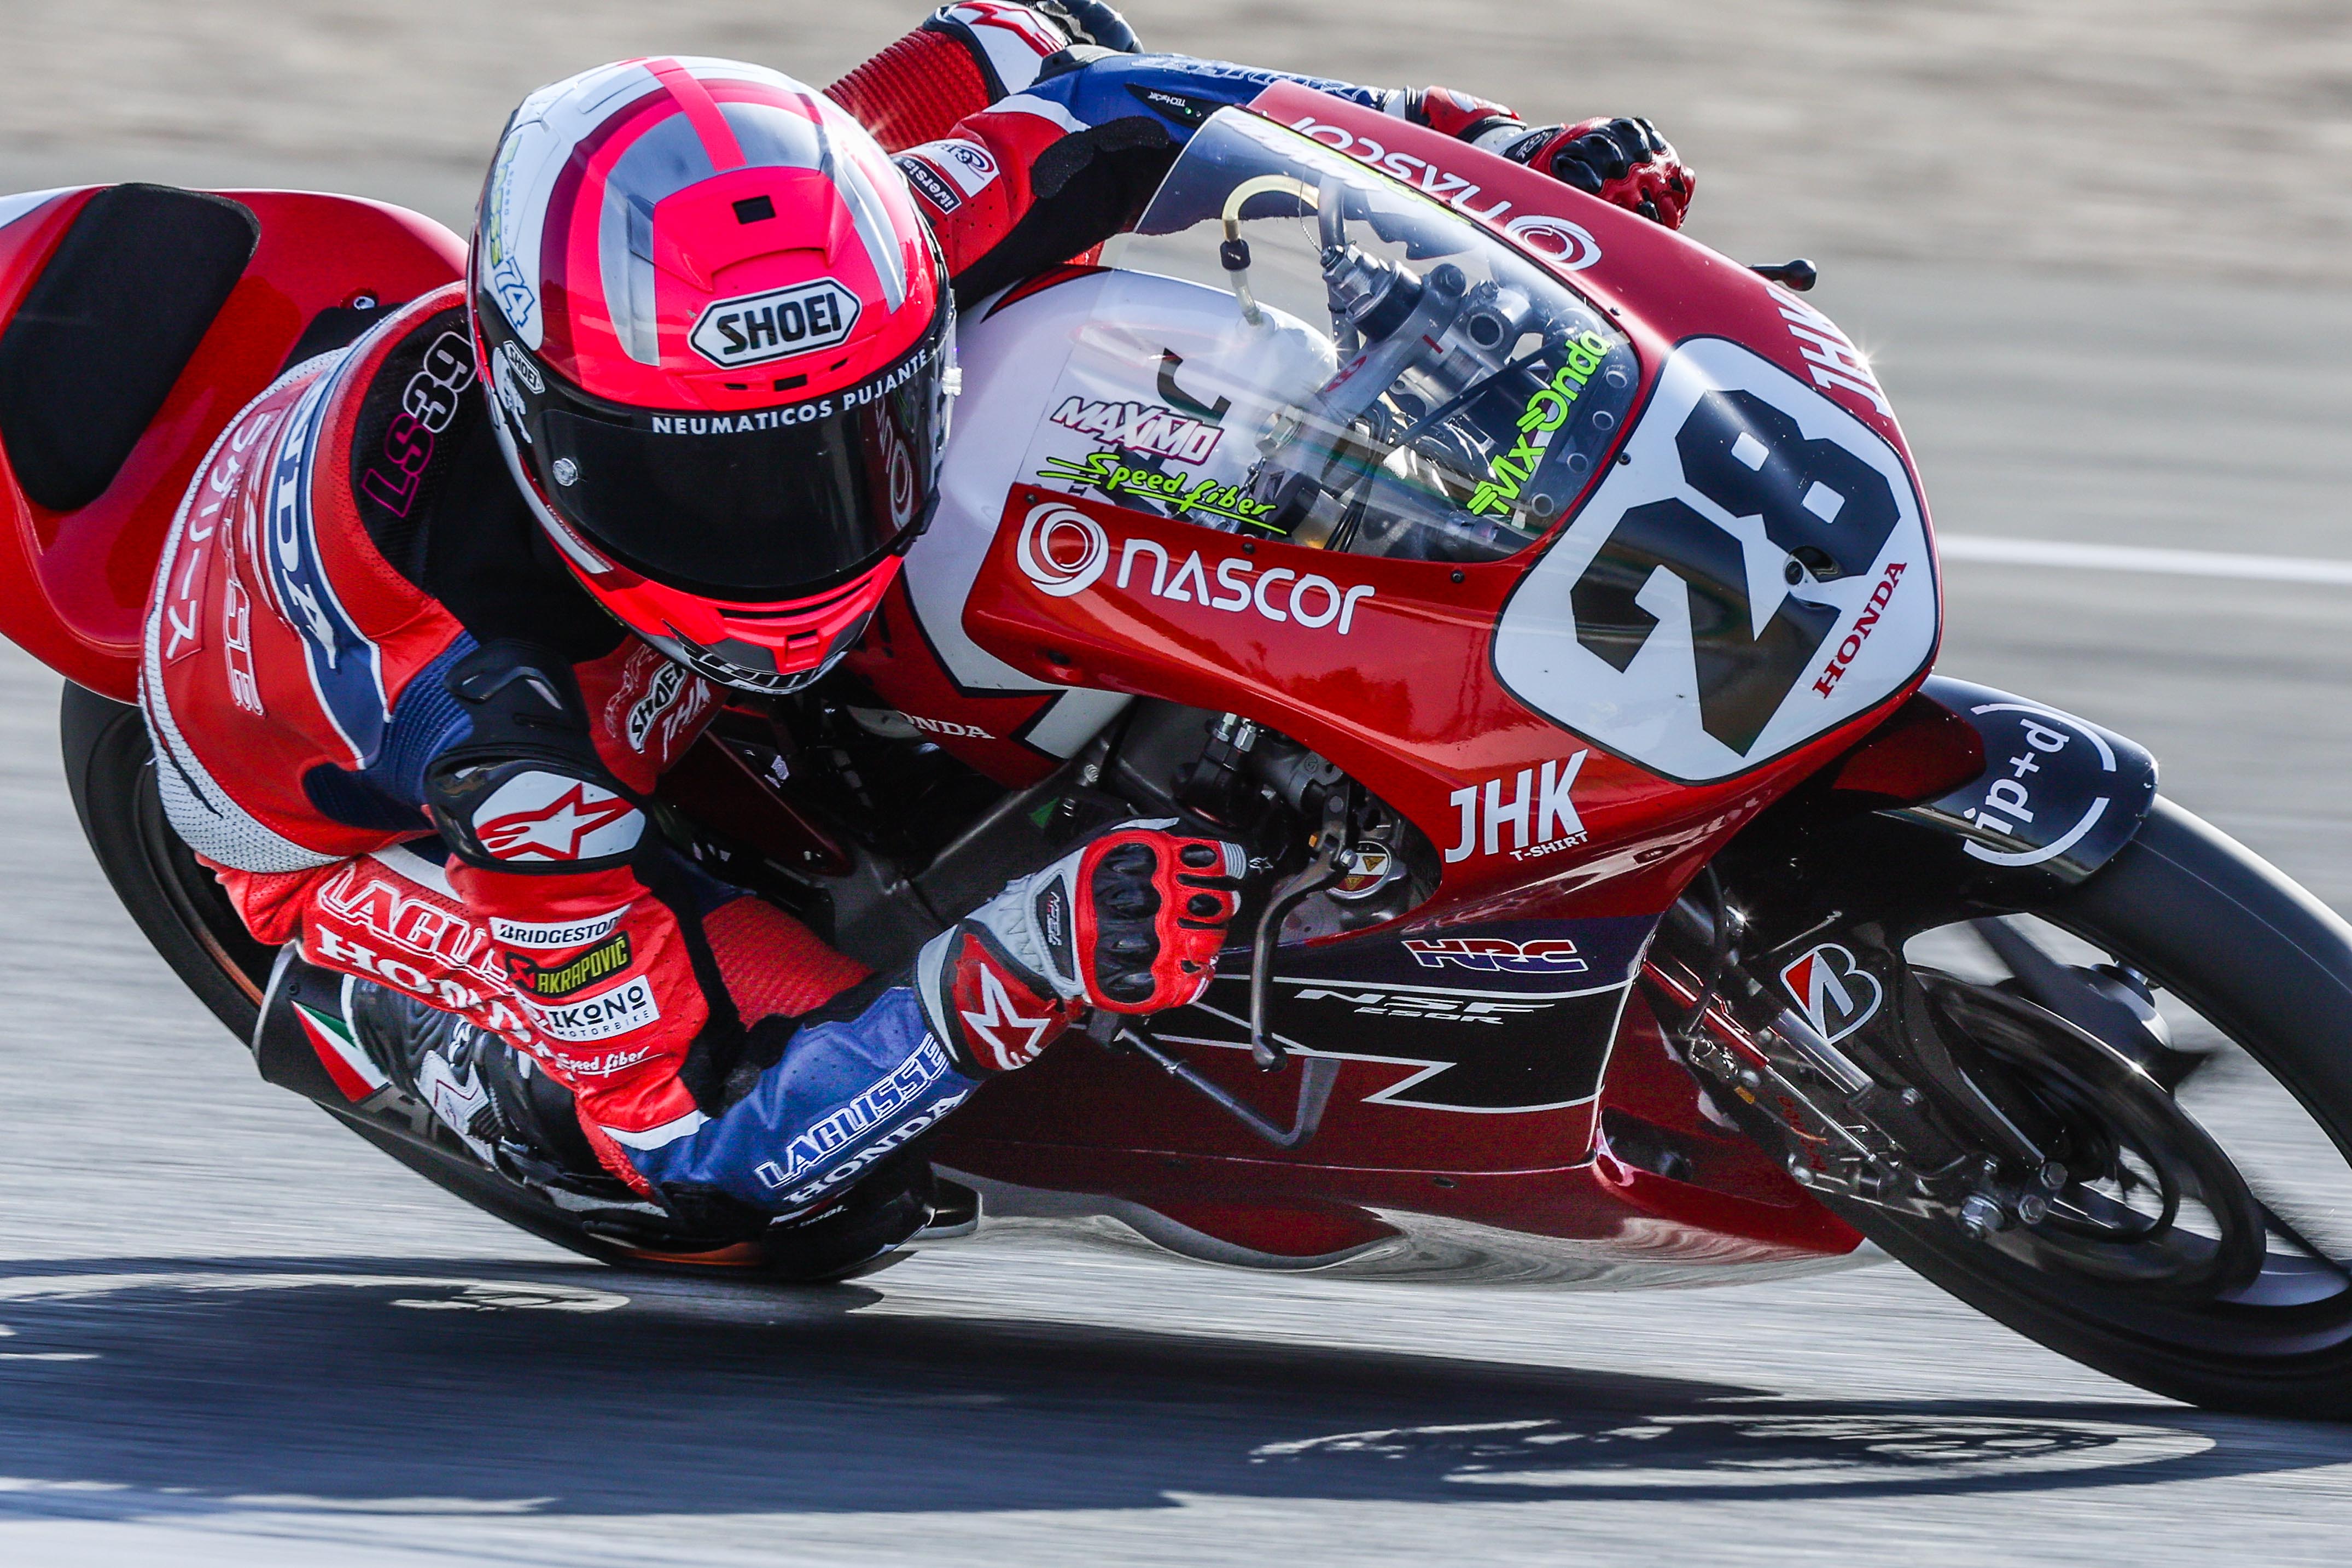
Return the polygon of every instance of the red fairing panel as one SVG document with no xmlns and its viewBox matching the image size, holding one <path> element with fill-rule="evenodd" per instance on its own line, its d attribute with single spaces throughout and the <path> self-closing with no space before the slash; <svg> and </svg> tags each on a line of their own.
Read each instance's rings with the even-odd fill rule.
<svg viewBox="0 0 2352 1568">
<path fill-rule="evenodd" d="M 420 214 L 358 198 L 271 191 L 221 192 L 250 208 L 261 221 L 260 240 L 253 259 L 138 446 L 101 497 L 70 515 L 52 513 L 25 499 L 0 457 L 0 632 L 68 678 L 121 701 L 136 695 L 140 632 L 159 551 L 197 465 L 233 416 L 268 384 L 305 328 L 320 310 L 362 300 L 411 299 L 458 277 L 464 245 L 446 229 Z M 100 186 L 63 193 L 0 229 L 0 330 L 47 261 L 76 215 Z"/>
<path fill-rule="evenodd" d="M 1482 1099 L 1494 1064 L 1423 1032 L 1442 1081 L 1391 1043 L 1349 1037 L 1397 1030 L 1400 1007 L 1466 1009 L 1451 996 L 1567 1020 L 1583 988 L 1620 972 L 1597 957 L 1601 938 L 1630 942 L 1740 826 L 1907 699 L 1931 662 L 1939 619 L 1927 524 L 1897 428 L 1861 355 L 1817 313 L 1733 263 L 1647 221 L 1429 132 L 1286 86 L 1258 100 L 1265 118 L 1367 161 L 1547 261 L 1627 336 L 1641 378 L 1624 430 L 1539 543 L 1503 560 L 1457 565 L 1345 555 L 1215 530 L 1029 483 L 1014 485 L 963 621 L 976 643 L 1027 676 L 1238 712 L 1313 747 L 1414 821 L 1444 862 L 1437 895 L 1400 922 L 1286 952 L 1276 984 L 1305 1044 L 1345 1062 L 1321 1132 L 1304 1150 L 1274 1151 L 1202 1108 L 1171 1106 L 1146 1067 L 1081 1052 L 1051 1056 L 1024 1081 L 985 1096 L 947 1137 L 945 1157 L 984 1178 L 1108 1195 L 1197 1230 L 1276 1254 L 1349 1231 L 1401 1209 L 1546 1236 L 1627 1240 L 1646 1211 L 1688 1240 L 1711 1230 L 1803 1252 L 1843 1253 L 1854 1239 L 1739 1143 L 1695 1119 L 1688 1080 L 1669 1060 L 1638 992 L 1575 1019 L 1598 1095 Z M 1790 464 L 1818 477 L 1793 489 L 1816 517 L 1843 516 L 1863 560 L 1825 565 L 1806 594 L 1835 609 L 1834 632 L 1788 685 L 1740 715 L 1709 711 L 1683 682 L 1672 705 L 1645 685 L 1673 643 L 1529 674 L 1526 648 L 1575 653 L 1580 628 L 1564 613 L 1592 563 L 1644 508 L 1708 506 L 1697 538 L 1735 538 L 1743 512 L 1725 500 L 1739 474 L 1769 470 L 1784 494 Z M 1682 1139 L 1704 1187 L 1656 1176 L 1609 1151 L 1610 1108 Z M 1507 951 L 1524 969 L 1555 935 L 1595 959 L 1553 983 L 1454 973 Z M 1285 1113 L 1237 1051 L 1189 1051 L 1195 1064 L 1279 1120 Z M 1667 595 L 1643 570 L 1623 592 L 1643 612 Z M 1646 703 L 1639 733 L 1610 717 Z M 1233 1044 L 1187 1019 L 1202 1044 Z"/>
<path fill-rule="evenodd" d="M 1654 914 L 1742 821 L 1861 732 L 1853 725 L 1743 778 L 1706 788 L 1686 787 L 1605 752 L 1526 707 L 1493 679 L 1489 659 L 1496 622 L 1527 563 L 1524 558 L 1459 567 L 1330 554 L 1271 539 L 1247 539 L 1026 486 L 1013 492 L 992 553 L 973 589 L 965 622 L 989 652 L 1044 681 L 1142 694 L 1254 718 L 1314 748 L 1411 818 L 1446 857 L 1444 885 L 1411 928 L 1449 920 Z M 1065 540 L 1099 535 L 1097 576 L 1078 591 L 1024 570 L 1021 554 L 1081 549 Z"/>
</svg>

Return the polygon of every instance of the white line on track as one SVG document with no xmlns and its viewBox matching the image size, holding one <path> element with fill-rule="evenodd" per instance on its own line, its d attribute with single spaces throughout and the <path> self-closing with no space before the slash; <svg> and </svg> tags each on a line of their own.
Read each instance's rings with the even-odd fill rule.
<svg viewBox="0 0 2352 1568">
<path fill-rule="evenodd" d="M 2000 537 L 1937 533 L 1936 545 L 1945 559 L 2088 570 L 2308 583 L 2352 584 L 2352 559 L 2288 557 L 2053 541 Z"/>
</svg>

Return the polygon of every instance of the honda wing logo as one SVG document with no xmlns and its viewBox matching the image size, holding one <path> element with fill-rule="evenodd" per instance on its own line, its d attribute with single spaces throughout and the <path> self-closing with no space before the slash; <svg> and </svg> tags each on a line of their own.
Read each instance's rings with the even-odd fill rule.
<svg viewBox="0 0 2352 1568">
<path fill-rule="evenodd" d="M 1833 1043 L 1854 1032 L 1876 1014 L 1885 996 L 1879 981 L 1843 946 L 1829 943 L 1811 949 L 1780 969 L 1781 982 L 1802 1013 L 1824 1040 Z"/>
</svg>

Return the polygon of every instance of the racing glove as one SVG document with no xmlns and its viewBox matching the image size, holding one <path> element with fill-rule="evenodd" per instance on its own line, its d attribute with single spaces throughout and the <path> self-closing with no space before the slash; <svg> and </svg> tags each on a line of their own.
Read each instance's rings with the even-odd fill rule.
<svg viewBox="0 0 2352 1568">
<path fill-rule="evenodd" d="M 1680 228 L 1695 189 L 1696 174 L 1647 120 L 1619 117 L 1535 130 L 1498 149 L 1505 156 L 1553 176 L 1561 182 L 1675 229 Z"/>
<path fill-rule="evenodd" d="M 1095 47 L 1118 53 L 1135 54 L 1142 52 L 1140 41 L 1123 16 L 1104 0 L 1027 0 L 1030 8 L 1053 19 L 1076 45 Z"/>
<path fill-rule="evenodd" d="M 1024 1066 L 1089 1009 L 1138 1016 L 1189 1004 L 1209 986 L 1228 925 L 1237 913 L 1246 852 L 1232 841 L 1172 834 L 1173 818 L 1118 825 L 1040 873 L 1013 882 L 1000 894 L 925 946 L 916 963 L 916 990 L 932 1032 L 982 1074 Z"/>
</svg>

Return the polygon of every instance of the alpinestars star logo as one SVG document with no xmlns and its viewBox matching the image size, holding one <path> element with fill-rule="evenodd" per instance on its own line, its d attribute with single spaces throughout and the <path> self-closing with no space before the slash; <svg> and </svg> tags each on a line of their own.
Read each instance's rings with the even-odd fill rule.
<svg viewBox="0 0 2352 1568">
<path fill-rule="evenodd" d="M 501 860 L 541 861 L 591 859 L 626 851 L 634 846 L 643 831 L 643 819 L 630 800 L 592 784 L 532 771 L 513 778 L 494 792 L 473 819 L 476 835 L 488 853 Z"/>
<path fill-rule="evenodd" d="M 980 956 L 974 964 L 981 1009 L 978 1012 L 958 1009 L 969 1040 L 987 1047 L 998 1070 L 1010 1071 L 1024 1066 L 1042 1051 L 1045 1035 L 1059 1019 L 1050 1009 L 1034 1017 L 1021 1013 L 996 967 Z M 1010 1040 L 1006 1031 L 1018 1031 Z"/>
<path fill-rule="evenodd" d="M 1827 1040 L 1834 1043 L 1855 1031 L 1874 1017 L 1884 1001 L 1881 983 L 1843 946 L 1828 944 L 1812 948 L 1780 970 L 1782 984 L 1813 1028 Z"/>
</svg>

